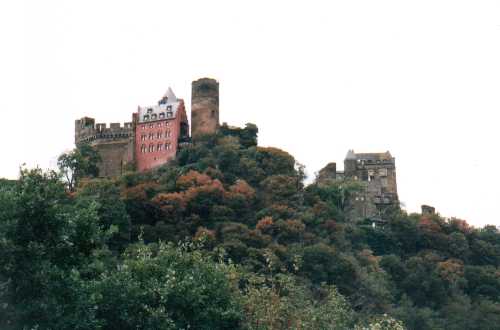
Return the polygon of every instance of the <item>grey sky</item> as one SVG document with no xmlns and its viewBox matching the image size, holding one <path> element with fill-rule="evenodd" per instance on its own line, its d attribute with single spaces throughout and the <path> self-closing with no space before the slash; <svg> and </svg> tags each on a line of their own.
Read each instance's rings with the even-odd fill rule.
<svg viewBox="0 0 500 330">
<path fill-rule="evenodd" d="M 433 204 L 443 215 L 463 218 L 476 225 L 499 224 L 500 176 L 495 170 L 499 162 L 500 56 L 500 2 L 496 1 L 220 1 L 67 1 L 7 1 L 0 3 L 0 36 L 3 44 L 0 59 L 0 105 L 2 128 L 0 132 L 0 176 L 16 177 L 20 163 L 47 167 L 59 153 L 72 147 L 74 119 L 85 115 L 94 116 L 99 122 L 128 121 L 137 106 L 156 103 L 169 86 L 189 105 L 190 81 L 208 75 L 220 80 L 221 120 L 236 125 L 252 122 L 258 124 L 260 144 L 279 147 L 291 153 L 306 166 L 310 177 L 330 160 L 342 164 L 348 148 L 360 152 L 390 151 L 396 157 L 400 198 L 409 211 L 417 211 L 421 203 Z"/>
</svg>

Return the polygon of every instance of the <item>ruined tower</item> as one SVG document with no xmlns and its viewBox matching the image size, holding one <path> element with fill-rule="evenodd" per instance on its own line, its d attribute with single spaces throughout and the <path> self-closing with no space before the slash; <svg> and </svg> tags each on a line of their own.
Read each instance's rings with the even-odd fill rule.
<svg viewBox="0 0 500 330">
<path fill-rule="evenodd" d="M 206 78 L 202 78 L 192 82 L 191 118 L 191 135 L 194 140 L 204 135 L 215 133 L 219 127 L 219 83 L 214 79 Z"/>
<path fill-rule="evenodd" d="M 363 219 L 367 218 L 374 219 L 384 219 L 385 212 L 391 207 L 399 204 L 397 189 L 395 158 L 391 155 L 389 151 L 382 153 L 356 153 L 352 150 L 349 150 L 344 161 L 344 177 L 348 179 L 360 182 L 363 188 L 353 199 L 350 203 L 353 207 L 352 217 L 358 219 Z"/>
</svg>

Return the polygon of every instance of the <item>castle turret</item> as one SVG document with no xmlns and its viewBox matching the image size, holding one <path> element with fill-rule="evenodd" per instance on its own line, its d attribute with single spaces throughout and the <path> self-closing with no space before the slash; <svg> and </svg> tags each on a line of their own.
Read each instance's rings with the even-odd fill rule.
<svg viewBox="0 0 500 330">
<path fill-rule="evenodd" d="M 346 176 L 348 177 L 352 177 L 356 175 L 357 159 L 357 158 L 353 150 L 349 150 L 344 161 L 344 171 Z"/>
<path fill-rule="evenodd" d="M 194 139 L 207 134 L 214 134 L 219 127 L 219 83 L 214 79 L 206 78 L 202 78 L 192 82 L 191 120 L 191 134 Z"/>
</svg>

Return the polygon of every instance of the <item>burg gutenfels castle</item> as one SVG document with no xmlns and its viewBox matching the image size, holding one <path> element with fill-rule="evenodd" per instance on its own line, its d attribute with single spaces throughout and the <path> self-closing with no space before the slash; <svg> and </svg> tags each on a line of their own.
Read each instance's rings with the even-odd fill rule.
<svg viewBox="0 0 500 330">
<path fill-rule="evenodd" d="M 192 82 L 191 109 L 191 121 L 187 117 L 184 100 L 176 96 L 170 87 L 156 105 L 138 107 L 136 112 L 132 113 L 132 121 L 124 124 L 112 123 L 108 126 L 102 123 L 96 123 L 94 118 L 85 117 L 75 121 L 75 145 L 88 144 L 96 148 L 101 158 L 99 166 L 99 176 L 104 177 L 120 176 L 129 168 L 134 168 L 138 171 L 147 171 L 166 164 L 173 159 L 181 148 L 197 141 L 201 136 L 216 133 L 219 127 L 219 83 L 214 79 L 202 78 Z M 331 181 L 350 180 L 359 182 L 362 189 L 349 201 L 352 219 L 370 219 L 381 222 L 386 209 L 399 204 L 397 191 L 395 158 L 389 152 L 377 153 L 359 153 L 349 150 L 344 161 L 344 171 L 337 171 L 336 163 L 331 163 L 321 170 L 316 179 L 318 183 Z"/>
</svg>

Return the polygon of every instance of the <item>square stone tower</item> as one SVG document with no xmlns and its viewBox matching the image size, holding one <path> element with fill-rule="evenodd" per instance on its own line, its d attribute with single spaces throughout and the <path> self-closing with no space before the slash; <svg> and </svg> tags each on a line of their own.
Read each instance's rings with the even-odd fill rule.
<svg viewBox="0 0 500 330">
<path fill-rule="evenodd" d="M 364 189 L 354 197 L 351 203 L 352 207 L 352 218 L 361 219 L 383 220 L 385 211 L 391 207 L 399 204 L 397 189 L 395 159 L 388 151 L 384 153 L 356 153 L 352 150 L 349 150 L 344 161 L 344 175 L 346 179 L 358 181 L 363 185 Z"/>
</svg>

